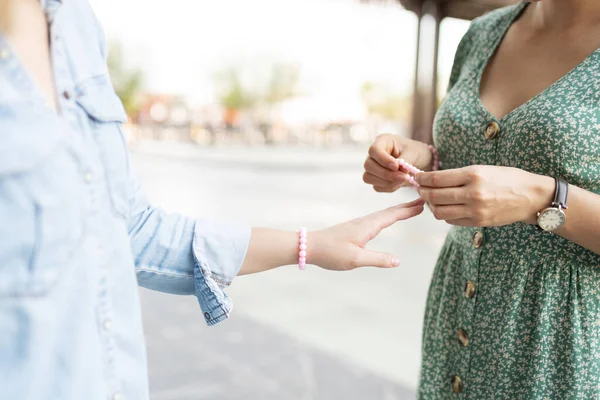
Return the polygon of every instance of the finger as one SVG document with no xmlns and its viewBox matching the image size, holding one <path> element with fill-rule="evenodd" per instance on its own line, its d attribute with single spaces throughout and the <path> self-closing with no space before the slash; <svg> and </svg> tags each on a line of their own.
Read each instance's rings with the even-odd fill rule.
<svg viewBox="0 0 600 400">
<path fill-rule="evenodd" d="M 377 184 L 368 183 L 373 185 L 373 189 L 377 192 L 384 193 L 390 193 L 394 192 L 400 188 L 409 185 L 407 177 L 406 179 L 397 183 L 387 182 L 388 181 L 379 180 Z M 379 179 L 381 178 L 376 178 Z"/>
<path fill-rule="evenodd" d="M 379 211 L 368 216 L 363 219 L 363 223 L 368 224 L 374 227 L 375 231 L 371 229 L 367 229 L 367 231 L 372 232 L 370 239 L 372 239 L 382 230 L 398 221 L 407 219 L 415 216 L 423 212 L 424 206 L 424 201 L 420 198 L 412 202 L 398 205 Z"/>
<path fill-rule="evenodd" d="M 376 139 L 374 144 L 369 149 L 369 156 L 382 167 L 394 171 L 398 171 L 398 163 L 396 159 L 400 154 L 400 147 L 394 139 L 393 135 L 382 135 Z"/>
<path fill-rule="evenodd" d="M 373 188 L 376 192 L 381 193 L 392 193 L 399 189 L 400 185 L 398 186 L 392 186 L 394 187 L 386 186 L 373 186 Z"/>
<path fill-rule="evenodd" d="M 397 184 L 395 182 L 391 182 L 381 178 L 369 172 L 365 172 L 363 175 L 363 181 L 368 184 L 375 186 L 384 187 L 393 187 Z"/>
<path fill-rule="evenodd" d="M 359 249 L 356 258 L 356 267 L 372 266 L 382 268 L 391 268 L 396 267 L 400 265 L 400 260 L 397 258 L 389 254 L 362 249 Z"/>
<path fill-rule="evenodd" d="M 469 182 L 469 171 L 463 168 L 458 169 L 444 170 L 440 171 L 424 172 L 418 173 L 416 176 L 417 183 L 422 186 L 439 188 L 448 187 L 457 187 L 465 185 Z"/>
<path fill-rule="evenodd" d="M 419 197 L 419 198 L 416 199 L 410 202 L 400 204 L 393 207 L 394 208 L 411 208 L 417 206 L 422 205 L 425 203 L 423 199 Z"/>
<path fill-rule="evenodd" d="M 367 215 L 356 220 L 359 222 L 371 224 L 388 222 L 388 226 L 400 219 L 406 219 L 405 216 L 415 212 L 413 209 L 423 208 L 424 202 L 423 198 L 418 198 L 410 202 L 399 204 Z"/>
<path fill-rule="evenodd" d="M 402 183 L 406 181 L 406 178 L 404 173 L 397 171 L 391 171 L 385 168 L 380 165 L 372 158 L 368 158 L 365 162 L 364 167 L 365 171 L 382 179 L 389 182 Z"/>
<path fill-rule="evenodd" d="M 418 188 L 419 195 L 428 203 L 434 205 L 442 205 L 465 204 L 467 199 L 466 191 L 462 188 L 433 188 L 422 186 Z"/>
<path fill-rule="evenodd" d="M 456 220 L 466 218 L 471 218 L 469 210 L 466 206 L 462 205 L 444 205 L 438 206 L 434 205 L 430 205 L 431 212 L 432 212 L 436 219 L 441 220 L 449 221 L 450 220 Z"/>
</svg>

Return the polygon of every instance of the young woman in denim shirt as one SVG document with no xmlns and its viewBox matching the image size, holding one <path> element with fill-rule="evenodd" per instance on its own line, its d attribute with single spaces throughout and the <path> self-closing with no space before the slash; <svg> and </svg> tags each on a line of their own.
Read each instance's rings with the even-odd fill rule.
<svg viewBox="0 0 600 400">
<path fill-rule="evenodd" d="M 309 263 L 333 270 L 347 270 L 362 266 L 395 267 L 400 261 L 389 255 L 365 250 L 363 246 L 385 227 L 422 212 L 422 201 L 405 204 L 317 232 L 309 232 L 305 250 L 300 248 L 299 233 L 227 224 L 166 213 L 148 203 L 132 171 L 122 131 L 126 116 L 110 82 L 106 67 L 105 40 L 87 0 L 0 0 L 0 217 L 0 399 L 56 399 L 65 400 L 148 399 L 145 349 L 137 285 L 169 293 L 196 295 L 207 324 L 215 324 L 229 316 L 231 304 L 224 291 L 236 275 L 255 273 L 297 262 L 305 255 Z"/>
</svg>

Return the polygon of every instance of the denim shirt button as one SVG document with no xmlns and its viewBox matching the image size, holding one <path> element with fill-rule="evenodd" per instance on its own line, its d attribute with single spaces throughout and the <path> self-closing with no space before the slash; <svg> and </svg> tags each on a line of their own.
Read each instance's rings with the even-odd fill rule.
<svg viewBox="0 0 600 400">
<path fill-rule="evenodd" d="M 207 321 L 210 321 L 211 320 L 211 316 L 207 311 L 206 313 L 205 311 L 204 316 Z"/>
</svg>

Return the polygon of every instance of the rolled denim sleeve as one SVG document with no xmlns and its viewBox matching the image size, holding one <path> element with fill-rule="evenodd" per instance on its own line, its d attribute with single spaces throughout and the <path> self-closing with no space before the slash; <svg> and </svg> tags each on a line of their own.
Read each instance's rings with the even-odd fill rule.
<svg viewBox="0 0 600 400">
<path fill-rule="evenodd" d="M 176 294 L 194 294 L 198 300 L 207 324 L 213 325 L 227 318 L 231 311 L 233 305 L 224 290 L 238 273 L 245 258 L 250 239 L 251 231 L 249 226 L 225 223 L 207 219 L 194 219 L 185 217 L 175 213 L 168 213 L 149 204 L 141 189 L 137 177 L 131 176 L 130 217 L 128 227 L 139 285 L 154 290 Z"/>
</svg>

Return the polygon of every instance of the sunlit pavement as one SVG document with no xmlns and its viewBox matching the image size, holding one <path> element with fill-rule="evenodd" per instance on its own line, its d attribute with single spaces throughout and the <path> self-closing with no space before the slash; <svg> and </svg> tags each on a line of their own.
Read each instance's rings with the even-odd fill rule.
<svg viewBox="0 0 600 400">
<path fill-rule="evenodd" d="M 302 272 L 292 266 L 257 275 L 238 278 L 228 292 L 235 303 L 231 319 L 211 328 L 206 327 L 195 298 L 172 296 L 141 290 L 148 346 L 152 399 L 349 400 L 414 400 L 420 361 L 421 324 L 426 294 L 435 259 L 448 228 L 427 213 L 412 220 L 399 223 L 383 232 L 370 248 L 392 252 L 402 260 L 402 266 L 392 270 L 363 269 L 344 273 L 333 273 L 310 267 Z M 190 145 L 145 142 L 133 145 L 133 160 L 148 196 L 154 205 L 193 216 L 206 216 L 255 225 L 294 230 L 301 226 L 316 229 L 415 198 L 415 192 L 409 188 L 394 194 L 377 194 L 361 182 L 362 164 L 367 150 L 359 147 L 321 150 L 282 148 L 201 148 Z"/>
</svg>

